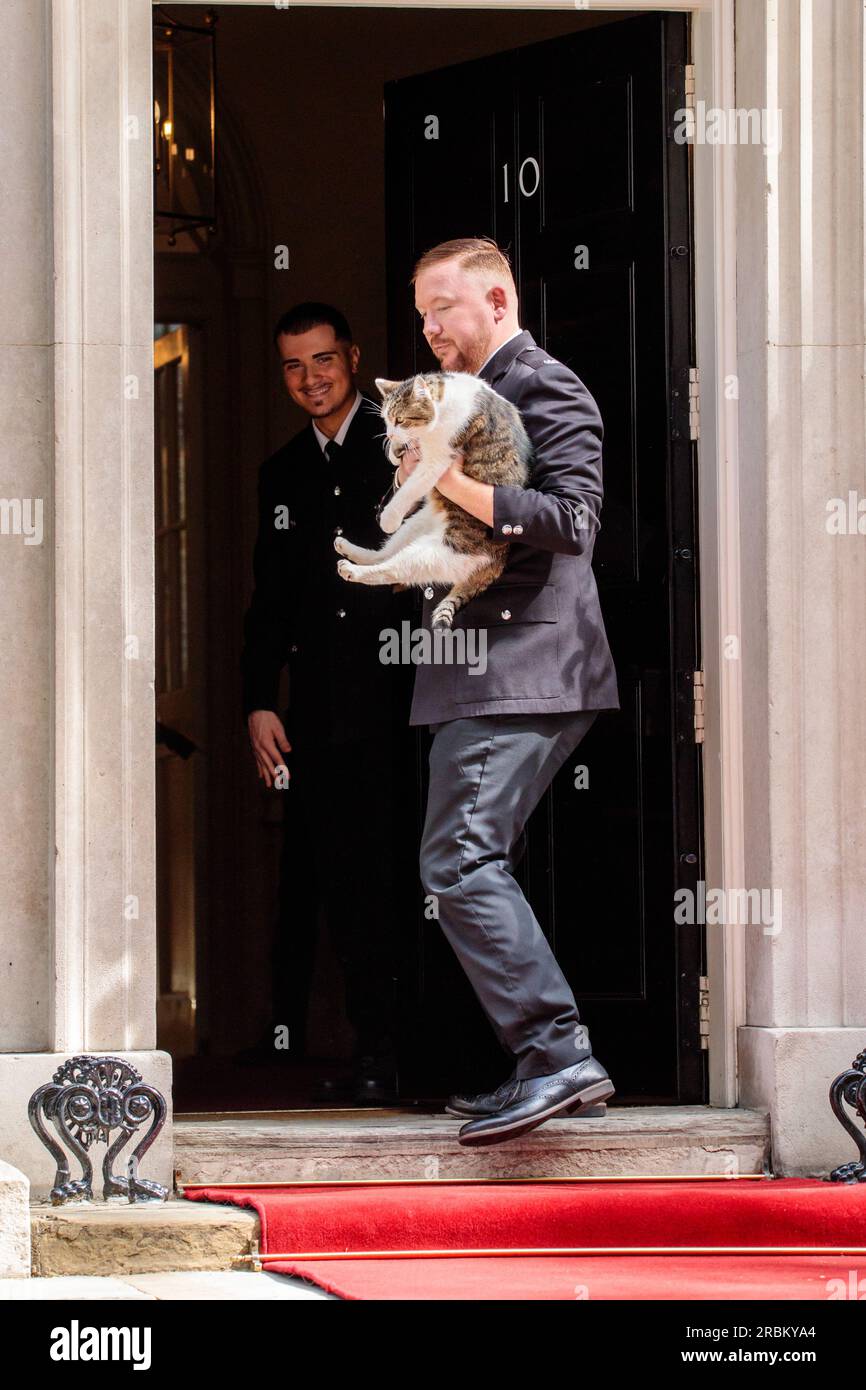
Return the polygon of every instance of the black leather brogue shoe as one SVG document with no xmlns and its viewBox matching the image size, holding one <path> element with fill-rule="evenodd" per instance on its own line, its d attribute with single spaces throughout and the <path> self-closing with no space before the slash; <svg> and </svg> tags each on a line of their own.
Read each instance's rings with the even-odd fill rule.
<svg viewBox="0 0 866 1390">
<path fill-rule="evenodd" d="M 450 1096 L 444 1109 L 446 1113 L 462 1118 L 470 1119 L 497 1113 L 512 1100 L 517 1082 L 517 1076 L 512 1076 L 492 1092 L 473 1095 L 457 1094 Z M 608 1108 L 604 1102 L 584 1104 L 579 1098 L 564 1114 L 589 1118 L 604 1117 Z"/>
<path fill-rule="evenodd" d="M 471 1118 L 495 1113 L 511 1100 L 517 1085 L 518 1079 L 514 1073 L 510 1077 L 492 1092 L 472 1095 L 456 1094 L 449 1096 L 444 1112 L 461 1117 Z"/>
<path fill-rule="evenodd" d="M 494 1113 L 472 1120 L 460 1129 L 458 1139 L 462 1145 L 479 1146 L 506 1141 L 528 1132 L 552 1118 L 565 1117 L 577 1107 L 582 1111 L 584 1106 L 606 1102 L 614 1093 L 615 1089 L 605 1069 L 592 1055 L 550 1075 L 528 1078 L 517 1081 L 511 1098 Z"/>
</svg>

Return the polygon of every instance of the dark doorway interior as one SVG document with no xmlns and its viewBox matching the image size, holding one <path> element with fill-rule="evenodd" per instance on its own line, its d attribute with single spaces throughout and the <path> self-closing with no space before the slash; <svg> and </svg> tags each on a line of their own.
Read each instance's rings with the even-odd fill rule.
<svg viewBox="0 0 866 1390">
<path fill-rule="evenodd" d="M 305 1059 L 254 1068 L 232 1060 L 268 1026 L 282 810 L 256 778 L 238 711 L 240 625 L 250 588 L 257 465 L 306 422 L 284 395 L 269 340 L 273 321 L 294 300 L 320 297 L 344 309 L 362 349 L 361 390 L 373 396 L 372 378 L 436 366 L 416 332 L 408 278 L 416 254 L 447 235 L 492 234 L 511 251 L 518 273 L 523 326 L 578 373 L 599 401 L 605 425 L 605 501 L 594 565 L 619 678 L 622 712 L 601 717 L 580 751 L 590 785 L 578 791 L 575 768 L 565 767 L 532 821 L 522 880 L 573 986 L 598 1054 L 619 1081 L 619 1103 L 700 1102 L 705 1095 L 696 992 L 704 958 L 697 929 L 673 927 L 672 891 L 700 876 L 699 763 L 691 735 L 691 674 L 698 664 L 692 450 L 687 423 L 691 325 L 691 268 L 687 149 L 671 140 L 672 111 L 683 103 L 686 17 L 498 13 L 371 11 L 219 7 L 218 231 L 156 246 L 157 317 L 168 327 L 188 325 L 198 355 L 202 412 L 197 523 L 206 548 L 192 582 L 198 745 L 185 772 L 164 770 L 160 848 L 161 1044 L 175 1053 L 177 1110 L 254 1110 L 305 1106 L 316 1077 L 343 1064 L 352 1047 L 326 922 L 318 933 Z M 398 983 L 402 1013 L 401 1104 L 424 1106 L 455 1088 L 479 1088 L 502 1080 L 502 1053 L 410 877 L 400 914 L 406 924 Z M 404 788 L 407 855 L 421 828 L 427 734 L 416 737 Z M 171 827 L 173 785 L 182 788 L 181 822 L 189 831 L 186 892 Z M 423 138 L 429 114 L 438 115 L 438 140 Z M 178 696 L 172 719 L 190 738 Z M 194 23 L 206 7 L 174 6 Z M 170 960 L 187 962 L 184 991 Z M 288 247 L 288 269 L 277 269 L 279 247 Z M 587 268 L 574 266 L 585 245 Z"/>
<path fill-rule="evenodd" d="M 692 344 L 688 150 L 671 139 L 674 111 L 682 105 L 687 26 L 683 16 L 652 15 L 389 84 L 387 94 L 390 354 L 393 375 L 435 367 L 405 289 L 415 258 L 436 242 L 482 228 L 511 250 L 517 270 L 522 326 L 585 381 L 599 403 L 605 427 L 605 499 L 593 563 L 619 679 L 622 710 L 601 717 L 578 752 L 589 785 L 578 788 L 579 767 L 564 767 L 530 825 L 522 882 L 573 988 L 596 1049 L 637 1100 L 663 1102 L 703 1100 L 704 1072 L 698 1025 L 701 943 L 694 927 L 674 928 L 671 912 L 674 889 L 693 883 L 700 846 L 698 760 L 689 690 L 697 659 L 691 440 L 677 403 L 687 403 Z M 421 1014 L 444 995 L 460 1000 L 459 1017 L 477 1056 L 474 1000 L 466 1000 L 461 973 L 442 939 L 419 929 Z"/>
</svg>

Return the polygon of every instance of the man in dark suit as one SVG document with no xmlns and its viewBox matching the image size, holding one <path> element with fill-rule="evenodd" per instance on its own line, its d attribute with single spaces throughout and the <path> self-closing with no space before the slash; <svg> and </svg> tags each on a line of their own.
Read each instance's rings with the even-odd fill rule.
<svg viewBox="0 0 866 1390">
<path fill-rule="evenodd" d="M 458 460 L 438 482 L 437 489 L 511 543 L 507 565 L 497 582 L 458 611 L 454 626 L 487 630 L 487 666 L 483 675 L 458 664 L 418 665 L 410 721 L 431 726 L 430 785 L 421 852 L 423 889 L 437 898 L 439 919 L 503 1047 L 516 1060 L 513 1074 L 491 1095 L 450 1097 L 449 1112 L 469 1117 L 458 1134 L 461 1144 L 482 1145 L 517 1137 L 554 1116 L 596 1113 L 614 1090 L 608 1074 L 593 1053 L 572 992 L 512 872 L 524 845 L 524 825 L 556 773 L 588 731 L 601 710 L 621 707 L 591 563 L 602 500 L 602 423 L 596 402 L 577 375 L 538 346 L 519 324 L 516 291 L 508 260 L 491 240 L 469 239 L 441 244 L 424 255 L 414 269 L 415 301 L 425 336 L 443 370 L 475 373 L 519 408 L 535 452 L 528 488 L 483 484 L 465 476 Z M 445 589 L 434 585 L 425 593 L 424 627 Z M 414 461 L 404 455 L 396 479 L 397 485 L 410 474 Z"/>
<path fill-rule="evenodd" d="M 253 562 L 255 586 L 244 621 L 243 710 L 260 779 L 284 788 L 286 815 L 280 889 L 280 923 L 274 958 L 274 1023 L 289 1021 L 290 1055 L 302 1055 L 313 963 L 317 904 L 324 900 L 329 932 L 344 971 L 347 1013 L 357 1036 L 352 1077 L 343 1079 L 358 1100 L 395 1099 L 395 1040 L 394 861 L 398 730 L 406 728 L 407 673 L 380 660 L 381 629 L 399 628 L 411 596 L 384 588 L 362 594 L 348 589 L 336 575 L 332 541 L 343 531 L 364 545 L 381 544 L 374 510 L 393 474 L 383 448 L 383 425 L 378 406 L 356 388 L 360 353 L 343 314 L 328 305 L 307 301 L 284 313 L 273 332 L 285 388 L 310 419 L 306 427 L 261 465 L 258 484 L 259 522 Z M 284 666 L 289 665 L 289 707 L 284 721 L 279 714 L 279 683 Z M 330 1094 L 325 1082 L 317 1098 Z"/>
</svg>

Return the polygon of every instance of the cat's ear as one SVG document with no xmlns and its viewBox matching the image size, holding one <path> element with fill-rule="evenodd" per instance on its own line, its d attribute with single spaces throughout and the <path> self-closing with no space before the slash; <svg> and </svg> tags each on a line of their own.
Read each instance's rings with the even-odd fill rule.
<svg viewBox="0 0 866 1390">
<path fill-rule="evenodd" d="M 400 383 L 381 378 L 375 378 L 375 386 L 379 391 L 383 398 L 392 392 L 396 387 Z"/>
<path fill-rule="evenodd" d="M 412 395 L 414 399 L 425 400 L 432 401 L 432 395 L 428 386 L 422 375 L 417 375 L 414 380 L 412 391 Z"/>
</svg>

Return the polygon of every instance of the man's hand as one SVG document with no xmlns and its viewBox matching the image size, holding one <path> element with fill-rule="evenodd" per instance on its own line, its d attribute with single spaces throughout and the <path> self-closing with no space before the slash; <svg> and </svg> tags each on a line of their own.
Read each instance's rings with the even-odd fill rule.
<svg viewBox="0 0 866 1390">
<path fill-rule="evenodd" d="M 435 487 L 446 496 L 450 495 L 448 489 L 460 486 L 461 480 L 465 480 L 463 469 L 464 456 L 456 450 L 452 455 L 452 461 L 450 467 L 441 475 Z"/>
<path fill-rule="evenodd" d="M 404 483 L 417 466 L 421 456 L 417 441 L 412 440 L 405 447 L 397 473 L 397 479 L 400 484 Z M 440 484 L 454 478 L 458 474 L 462 475 L 463 455 L 459 452 L 455 451 L 452 456 L 452 463 L 437 483 L 437 489 L 442 490 Z"/>
<path fill-rule="evenodd" d="M 436 490 L 489 527 L 493 527 L 493 504 L 494 490 L 492 485 L 479 482 L 466 476 L 463 470 L 464 457 L 458 450 L 452 454 L 452 462 L 436 482 Z M 420 452 L 415 440 L 406 445 L 396 476 L 398 484 L 404 482 L 411 475 L 420 459 Z"/>
<path fill-rule="evenodd" d="M 411 440 L 405 447 L 396 474 L 398 485 L 404 483 L 415 469 L 421 457 L 420 449 L 416 440 Z"/>
<path fill-rule="evenodd" d="M 251 743 L 257 766 L 257 775 L 270 787 L 279 767 L 286 764 L 281 752 L 291 752 L 291 745 L 286 735 L 283 724 L 276 712 L 269 710 L 258 710 L 250 713 L 248 717 L 248 727 Z"/>
<path fill-rule="evenodd" d="M 489 527 L 493 527 L 493 502 L 494 490 L 492 485 L 474 480 L 463 473 L 463 455 L 455 451 L 450 467 L 437 479 L 436 490 Z"/>
</svg>

